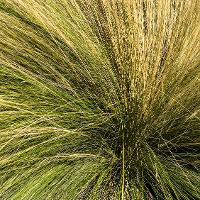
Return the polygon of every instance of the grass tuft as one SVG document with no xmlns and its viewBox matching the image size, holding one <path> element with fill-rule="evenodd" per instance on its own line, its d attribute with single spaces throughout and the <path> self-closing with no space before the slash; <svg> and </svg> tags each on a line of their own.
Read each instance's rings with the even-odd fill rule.
<svg viewBox="0 0 200 200">
<path fill-rule="evenodd" d="M 55 200 L 59 199 L 72 200 L 175 200 L 195 200 L 200 199 L 200 53 L 200 0 L 165 0 L 159 1 L 149 0 L 7 0 L 0 0 L 0 189 L 0 200 Z"/>
</svg>

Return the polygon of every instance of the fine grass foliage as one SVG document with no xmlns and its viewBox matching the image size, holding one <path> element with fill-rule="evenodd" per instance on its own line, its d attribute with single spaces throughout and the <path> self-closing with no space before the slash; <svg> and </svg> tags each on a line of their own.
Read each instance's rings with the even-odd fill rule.
<svg viewBox="0 0 200 200">
<path fill-rule="evenodd" d="M 0 199 L 7 200 L 134 200 L 200 200 L 200 58 L 200 0 L 55 0 L 0 0 Z"/>
</svg>

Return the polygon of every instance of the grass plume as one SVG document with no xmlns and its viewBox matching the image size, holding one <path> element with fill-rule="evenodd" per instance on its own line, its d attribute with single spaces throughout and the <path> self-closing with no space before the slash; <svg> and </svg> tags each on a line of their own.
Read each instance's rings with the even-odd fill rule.
<svg viewBox="0 0 200 200">
<path fill-rule="evenodd" d="M 195 200 L 200 199 L 200 57 L 200 0 L 44 0 L 0 0 L 0 200 L 46 200 L 50 199 L 81 200 L 165 200 Z"/>
</svg>

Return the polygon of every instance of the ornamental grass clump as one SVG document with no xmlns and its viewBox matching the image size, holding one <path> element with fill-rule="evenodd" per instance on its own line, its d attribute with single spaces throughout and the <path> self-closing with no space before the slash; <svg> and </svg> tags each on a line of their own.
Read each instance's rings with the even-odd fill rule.
<svg viewBox="0 0 200 200">
<path fill-rule="evenodd" d="M 200 0 L 33 0 L 0 0 L 0 199 L 5 200 L 165 200 L 200 200 L 200 62 Z"/>
</svg>

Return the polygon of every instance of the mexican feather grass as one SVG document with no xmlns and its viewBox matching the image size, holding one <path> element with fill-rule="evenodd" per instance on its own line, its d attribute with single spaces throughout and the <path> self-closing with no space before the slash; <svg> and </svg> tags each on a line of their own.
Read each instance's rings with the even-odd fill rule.
<svg viewBox="0 0 200 200">
<path fill-rule="evenodd" d="M 200 200 L 200 51 L 200 0 L 0 0 L 0 200 L 119 200 Z"/>
</svg>

